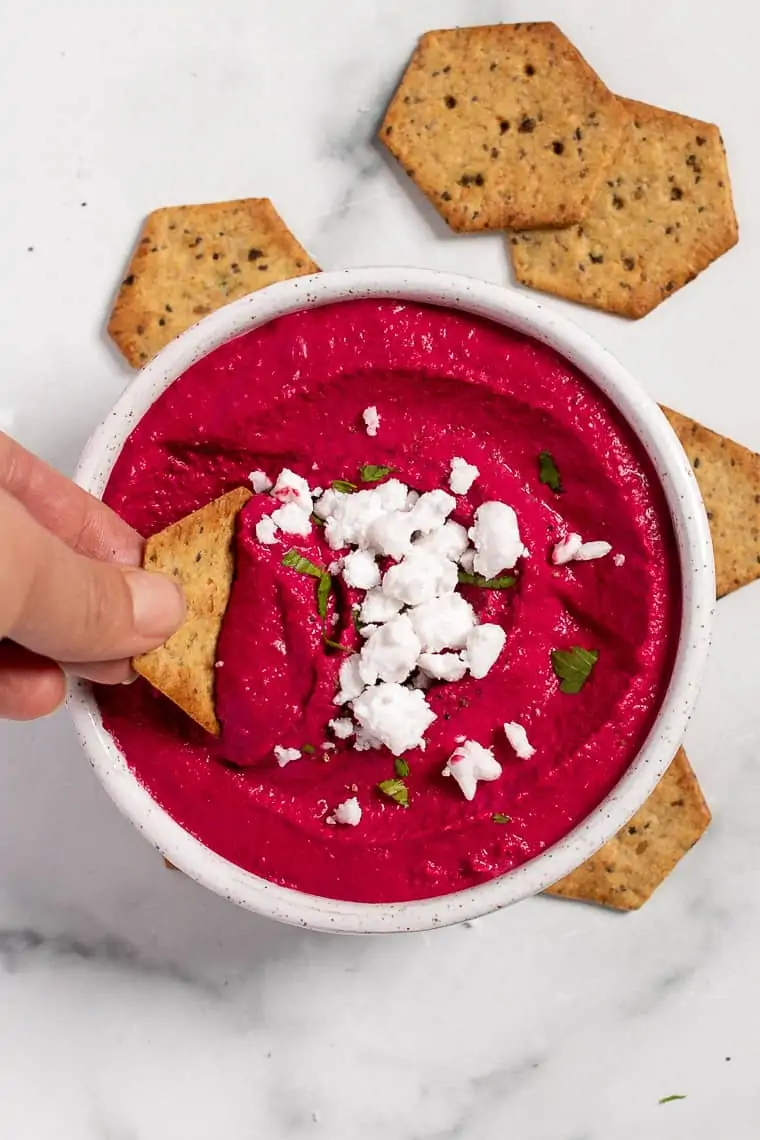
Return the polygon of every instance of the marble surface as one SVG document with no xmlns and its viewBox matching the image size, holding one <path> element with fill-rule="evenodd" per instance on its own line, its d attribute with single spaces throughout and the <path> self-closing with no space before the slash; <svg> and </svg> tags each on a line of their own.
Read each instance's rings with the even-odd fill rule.
<svg viewBox="0 0 760 1140">
<path fill-rule="evenodd" d="M 170 871 L 121 817 L 96 784 L 64 713 L 36 726 L 0 725 L 0 1137 L 4 1140 L 295 1140 L 312 1137 L 412 1140 L 681 1140 L 756 1140 L 760 1108 L 756 1058 L 760 1039 L 760 719 L 756 657 L 760 584 L 721 602 L 709 675 L 687 745 L 716 817 L 709 833 L 642 913 L 624 917 L 547 899 L 532 900 L 475 925 L 426 935 L 364 939 L 312 936 L 248 916 Z M 753 285 L 760 267 L 756 63 L 760 18 L 725 0 L 718 18 L 703 0 L 526 3 L 501 0 L 223 0 L 33 1 L 0 12 L 0 422 L 23 442 L 69 471 L 87 435 L 129 380 L 129 371 L 102 336 L 103 321 L 141 217 L 160 204 L 268 194 L 323 267 L 395 262 L 446 268 L 504 282 L 510 278 L 500 237 L 454 237 L 372 141 L 374 127 L 418 33 L 434 26 L 530 18 L 555 18 L 617 91 L 720 122 L 728 147 L 742 232 L 740 247 L 639 325 L 562 306 L 619 355 L 657 397 L 760 449 Z"/>
</svg>

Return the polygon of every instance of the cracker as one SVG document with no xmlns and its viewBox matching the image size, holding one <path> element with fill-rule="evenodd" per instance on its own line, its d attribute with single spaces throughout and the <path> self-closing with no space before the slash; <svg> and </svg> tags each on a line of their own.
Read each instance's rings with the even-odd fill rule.
<svg viewBox="0 0 760 1140">
<path fill-rule="evenodd" d="M 712 538 L 716 572 L 716 588 L 718 599 L 760 577 L 760 456 L 737 443 L 710 430 L 690 418 L 663 407 L 692 465 L 706 507 Z"/>
<path fill-rule="evenodd" d="M 710 823 L 711 815 L 697 780 L 684 751 L 680 749 L 661 781 L 643 806 L 623 829 L 596 854 L 579 868 L 548 889 L 546 893 L 573 900 L 590 902 L 619 910 L 635 910 L 642 906 L 702 835 Z"/>
<path fill-rule="evenodd" d="M 523 285 L 630 318 L 642 317 L 692 279 L 739 240 L 722 137 L 716 126 L 638 102 L 622 100 L 630 115 L 622 148 L 608 177 L 601 182 L 584 222 L 561 231 L 519 232 L 508 237 L 516 277 Z"/>
<path fill-rule="evenodd" d="M 288 229 L 269 199 L 263 198 L 157 209 L 148 216 L 116 299 L 108 325 L 108 332 L 131 365 L 141 367 L 171 340 L 207 314 L 240 297 L 278 281 L 318 271 L 318 267 Z"/>
<path fill-rule="evenodd" d="M 620 144 L 628 113 L 554 23 L 523 23 L 432 31 L 422 36 L 382 123 L 379 137 L 452 228 L 461 231 L 558 225 L 581 221 Z"/>
<path fill-rule="evenodd" d="M 171 575 L 182 586 L 188 610 L 184 624 L 162 647 L 134 659 L 133 666 L 136 671 L 210 733 L 218 736 L 220 729 L 214 702 L 215 654 L 222 623 L 229 599 L 234 572 L 233 540 L 237 515 L 251 496 L 251 492 L 241 486 L 148 539 L 146 543 L 143 561 L 144 568 Z"/>
</svg>

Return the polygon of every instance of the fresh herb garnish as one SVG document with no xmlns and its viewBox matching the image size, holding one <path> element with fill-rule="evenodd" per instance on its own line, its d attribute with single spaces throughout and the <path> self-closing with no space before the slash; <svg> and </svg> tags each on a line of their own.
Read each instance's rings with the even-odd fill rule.
<svg viewBox="0 0 760 1140">
<path fill-rule="evenodd" d="M 661 1098 L 658 1103 L 663 1104 L 675 1101 L 686 1099 L 686 1096 L 683 1094 L 671 1094 L 671 1095 Z"/>
<path fill-rule="evenodd" d="M 499 824 L 507 824 L 511 822 L 511 816 L 501 813 L 494 813 L 492 816 L 492 822 Z"/>
<path fill-rule="evenodd" d="M 337 479 L 332 482 L 332 487 L 334 491 L 345 493 L 351 493 L 357 490 L 357 485 L 347 480 L 341 479 Z"/>
<path fill-rule="evenodd" d="M 323 529 L 326 525 L 325 520 L 319 517 L 316 513 L 312 512 L 311 517 L 312 524 Z"/>
<path fill-rule="evenodd" d="M 458 580 L 460 584 L 475 586 L 488 589 L 504 589 L 512 587 L 516 581 L 515 576 L 503 576 L 490 579 L 485 578 L 480 575 L 468 573 L 462 570 L 458 571 Z"/>
<path fill-rule="evenodd" d="M 408 807 L 409 803 L 409 792 L 407 787 L 402 779 L 389 779 L 379 783 L 376 787 L 386 796 L 402 806 Z"/>
<path fill-rule="evenodd" d="M 589 650 L 575 646 L 567 650 L 556 650 L 551 653 L 552 666 L 556 675 L 561 680 L 560 691 L 569 694 L 576 694 L 583 688 L 597 662 L 599 655 L 598 650 Z"/>
<path fill-rule="evenodd" d="M 352 608 L 351 612 L 353 625 L 356 632 L 360 634 L 362 626 L 366 623 L 362 622 L 359 615 L 360 614 L 360 610 Z"/>
<path fill-rule="evenodd" d="M 333 649 L 339 650 L 346 653 L 354 653 L 353 649 L 349 646 L 344 645 L 330 638 L 325 634 L 323 634 L 323 642 L 326 647 Z"/>
<path fill-rule="evenodd" d="M 307 743 L 302 746 L 301 751 L 307 754 L 312 754 L 316 751 L 315 747 L 311 744 Z"/>
<path fill-rule="evenodd" d="M 325 573 L 319 579 L 317 590 L 317 607 L 319 616 L 325 618 L 327 613 L 328 603 L 333 586 L 333 579 L 329 574 Z"/>
<path fill-rule="evenodd" d="M 317 565 L 302 555 L 295 549 L 292 549 L 285 554 L 282 560 L 282 564 L 299 572 L 320 579 L 326 575 L 325 569 Z"/>
<path fill-rule="evenodd" d="M 539 469 L 539 478 L 541 483 L 547 485 L 554 493 L 559 493 L 563 491 L 563 487 L 560 474 L 553 457 L 549 451 L 541 451 L 538 457 Z"/>
<path fill-rule="evenodd" d="M 388 466 L 365 464 L 360 468 L 359 473 L 361 482 L 366 483 L 377 482 L 385 478 L 392 473 L 394 469 Z"/>
<path fill-rule="evenodd" d="M 407 761 L 400 757 L 394 759 L 394 769 L 396 776 L 403 779 L 409 775 L 410 767 Z"/>
</svg>

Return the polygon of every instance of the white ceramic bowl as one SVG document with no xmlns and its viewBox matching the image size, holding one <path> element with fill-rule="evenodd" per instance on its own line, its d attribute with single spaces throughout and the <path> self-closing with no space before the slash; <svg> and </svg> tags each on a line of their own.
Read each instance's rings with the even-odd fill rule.
<svg viewBox="0 0 760 1140">
<path fill-rule="evenodd" d="M 662 482 L 673 522 L 682 568 L 682 620 L 677 657 L 665 699 L 644 746 L 612 793 L 587 819 L 553 847 L 527 863 L 487 883 L 443 897 L 393 904 L 370 904 L 330 900 L 275 885 L 226 861 L 181 828 L 154 800 L 134 776 L 104 727 L 89 684 L 75 683 L 68 702 L 75 725 L 93 769 L 119 808 L 164 856 L 199 883 L 251 911 L 313 929 L 361 933 L 415 931 L 470 920 L 537 893 L 580 865 L 627 822 L 650 794 L 680 746 L 697 694 L 709 647 L 715 588 L 709 527 L 690 464 L 663 413 L 619 363 L 580 328 L 528 296 L 470 278 L 428 270 L 381 267 L 323 273 L 280 283 L 241 299 L 210 315 L 167 346 L 132 382 L 85 447 L 75 476 L 79 484 L 100 497 L 126 437 L 156 398 L 195 361 L 228 340 L 294 310 L 359 298 L 395 298 L 452 307 L 503 324 L 553 347 L 596 384 L 619 409 L 647 451 Z"/>
</svg>

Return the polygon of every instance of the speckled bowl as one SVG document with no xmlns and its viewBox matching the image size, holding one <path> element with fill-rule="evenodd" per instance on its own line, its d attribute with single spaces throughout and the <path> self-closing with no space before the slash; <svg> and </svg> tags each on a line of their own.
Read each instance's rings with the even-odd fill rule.
<svg viewBox="0 0 760 1140">
<path fill-rule="evenodd" d="M 539 892 L 581 864 L 620 829 L 647 799 L 679 747 L 696 699 L 708 651 L 715 594 L 713 559 L 706 515 L 689 462 L 662 412 L 614 357 L 577 326 L 528 296 L 473 279 L 429 270 L 382 267 L 330 272 L 283 282 L 246 297 L 210 315 L 171 343 L 135 378 L 85 447 L 77 471 L 77 482 L 99 497 L 127 435 L 156 398 L 193 363 L 227 340 L 292 311 L 355 298 L 395 298 L 455 308 L 502 324 L 552 346 L 596 384 L 620 411 L 643 444 L 662 483 L 673 522 L 682 568 L 682 621 L 679 646 L 670 685 L 645 744 L 616 788 L 583 823 L 543 854 L 496 879 L 461 892 L 430 899 L 392 904 L 370 904 L 336 901 L 281 887 L 239 868 L 205 847 L 167 814 L 136 779 L 104 726 L 89 684 L 75 683 L 68 702 L 77 730 L 95 772 L 119 808 L 168 860 L 200 883 L 233 902 L 271 918 L 313 929 L 361 933 L 416 931 L 471 920 Z"/>
</svg>

